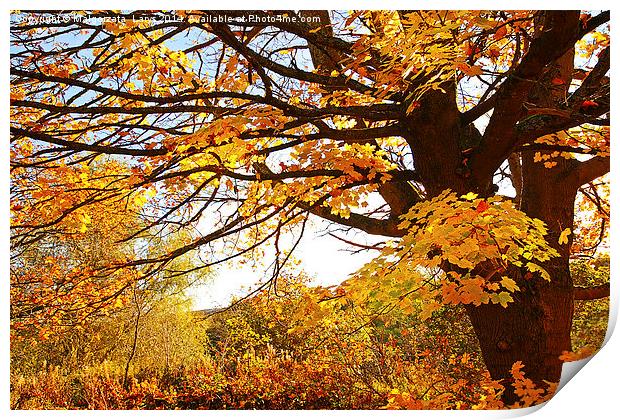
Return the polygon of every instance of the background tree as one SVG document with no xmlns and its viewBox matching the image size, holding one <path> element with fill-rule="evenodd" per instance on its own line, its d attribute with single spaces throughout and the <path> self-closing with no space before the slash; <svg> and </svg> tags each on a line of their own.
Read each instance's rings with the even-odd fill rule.
<svg viewBox="0 0 620 420">
<path fill-rule="evenodd" d="M 166 269 L 176 258 L 194 250 L 196 270 L 235 258 L 263 258 L 266 245 L 273 248 L 273 276 L 264 286 L 277 290 L 278 273 L 298 243 L 310 214 L 341 227 L 397 239 L 384 253 L 394 251 L 406 263 L 410 246 L 439 268 L 434 285 L 409 284 L 422 260 L 412 259 L 410 269 L 390 274 L 402 292 L 385 303 L 412 295 L 421 300 L 464 304 L 479 340 L 485 363 L 494 379 L 508 378 L 514 361 L 522 361 L 528 376 L 539 382 L 559 380 L 562 352 L 569 350 L 574 294 L 569 263 L 577 191 L 609 171 L 609 42 L 606 11 L 594 16 L 576 11 L 535 11 L 265 12 L 178 12 L 172 16 L 153 12 L 73 14 L 69 22 L 53 20 L 54 12 L 23 12 L 14 16 L 11 28 L 11 152 L 13 240 L 17 247 L 38 241 L 41 232 L 80 214 L 90 215 L 97 204 L 118 205 L 125 200 L 137 200 L 144 228 L 125 234 L 124 243 L 144 243 L 143 232 L 188 232 L 184 244 L 104 265 L 101 270 L 135 269 L 148 276 Z M 418 240 L 425 226 L 441 226 L 445 220 L 462 235 L 448 243 Z M 509 178 L 517 194 L 507 199 L 494 195 L 503 175 Z M 122 164 L 99 175 L 87 170 L 103 159 Z M 74 188 L 66 186 L 68 172 L 75 173 Z M 225 14 L 237 20 L 224 22 L 219 17 Z M 441 211 L 427 207 L 432 198 Z"/>
</svg>

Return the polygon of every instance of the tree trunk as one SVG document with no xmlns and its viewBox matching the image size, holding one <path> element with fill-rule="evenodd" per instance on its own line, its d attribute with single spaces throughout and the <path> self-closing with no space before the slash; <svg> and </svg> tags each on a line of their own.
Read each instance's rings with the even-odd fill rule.
<svg viewBox="0 0 620 420">
<path fill-rule="evenodd" d="M 546 222 L 549 229 L 548 242 L 562 253 L 560 257 L 541 265 L 549 272 L 552 282 L 518 270 L 512 274 L 522 290 L 514 295 L 514 301 L 505 308 L 494 304 L 470 305 L 466 308 L 478 338 L 485 363 L 493 379 L 501 381 L 507 388 L 502 400 L 509 405 L 518 399 L 510 385 L 512 381 L 511 368 L 515 362 L 522 361 L 527 377 L 543 386 L 543 380 L 557 382 L 560 378 L 562 363 L 559 357 L 564 350 L 570 350 L 570 330 L 572 319 L 573 298 L 572 283 L 568 267 L 569 244 L 559 247 L 558 240 L 561 231 L 567 227 L 572 229 L 574 201 L 577 189 L 560 176 L 569 164 L 560 157 L 556 168 L 548 169 L 539 162 L 533 162 L 533 154 L 522 153 L 523 160 L 520 191 L 521 207 L 529 216 L 538 218 Z M 490 179 L 484 180 L 484 185 L 475 185 L 467 172 L 459 144 L 472 140 L 464 138 L 478 133 L 474 128 L 461 126 L 456 110 L 450 108 L 447 96 L 432 92 L 424 100 L 425 109 L 435 110 L 432 121 L 426 121 L 424 117 L 430 114 L 416 115 L 415 110 L 406 134 L 417 140 L 410 142 L 416 158 L 415 165 L 429 196 L 434 196 L 448 187 L 459 194 L 475 191 L 484 195 L 489 194 Z"/>
<path fill-rule="evenodd" d="M 525 270 L 512 273 L 521 290 L 506 309 L 496 304 L 470 305 L 466 308 L 480 343 L 483 358 L 493 379 L 500 380 L 506 387 L 503 401 L 509 405 L 518 399 L 511 386 L 512 381 L 511 368 L 516 361 L 523 362 L 525 375 L 540 386 L 545 386 L 544 381 L 559 382 L 563 363 L 559 358 L 563 351 L 571 351 L 570 333 L 573 311 L 573 287 L 569 269 L 569 256 L 572 234 L 566 244 L 558 244 L 560 234 L 564 229 L 573 227 L 574 203 L 578 186 L 567 176 L 575 169 L 573 161 L 558 156 L 547 161 L 556 163 L 553 168 L 546 168 L 542 162 L 534 162 L 534 152 L 522 152 L 518 176 L 517 206 L 529 216 L 543 220 L 548 228 L 547 242 L 559 252 L 560 256 L 540 264 L 550 275 L 551 283 Z M 414 165 L 428 196 L 433 197 L 448 188 L 460 194 L 475 192 L 484 196 L 493 194 L 492 174 L 475 174 L 470 171 L 468 149 L 476 153 L 482 136 L 473 125 L 464 126 L 454 100 L 455 85 L 443 86 L 445 92 L 433 91 L 423 96 L 419 110 L 414 108 L 403 127 L 403 135 L 411 147 L 415 161 Z M 541 107 L 555 108 L 565 101 L 567 87 L 553 85 L 552 78 L 571 79 L 575 51 L 571 50 L 547 67 L 529 93 L 528 101 Z"/>
<path fill-rule="evenodd" d="M 542 386 L 544 381 L 559 382 L 563 363 L 559 358 L 563 351 L 571 351 L 570 333 L 573 311 L 573 286 L 569 268 L 569 254 L 572 234 L 566 244 L 558 244 L 560 234 L 564 229 L 573 227 L 573 209 L 577 188 L 563 177 L 571 163 L 562 158 L 558 158 L 556 167 L 549 169 L 544 167 L 542 163 L 533 161 L 532 153 L 523 153 L 523 167 L 522 210 L 530 216 L 544 221 L 549 231 L 546 239 L 561 255 L 541 264 L 550 275 L 551 283 L 525 272 L 516 274 L 521 291 L 514 295 L 515 301 L 506 308 L 495 305 L 468 306 L 467 310 L 479 340 L 485 363 L 493 378 L 502 381 L 505 386 L 511 383 L 510 368 L 515 361 L 522 361 L 526 376 Z M 504 401 L 510 404 L 518 398 L 511 388 L 507 388 Z"/>
<path fill-rule="evenodd" d="M 567 174 L 571 172 L 573 162 L 562 157 L 555 158 L 557 165 L 550 169 L 546 168 L 539 162 L 534 162 L 533 152 L 524 153 L 523 195 L 522 210 L 530 216 L 543 220 L 548 228 L 547 242 L 557 250 L 560 256 L 541 264 L 551 276 L 551 282 L 543 282 L 541 286 L 541 304 L 544 310 L 544 325 L 547 338 L 548 362 L 557 364 L 558 374 L 551 380 L 558 381 L 562 364 L 556 360 L 563 350 L 571 351 L 570 332 L 572 322 L 574 299 L 574 289 L 569 264 L 570 250 L 574 236 L 570 234 L 564 244 L 559 243 L 560 234 L 566 229 L 573 230 L 575 201 L 577 192 L 579 186 L 567 180 Z"/>
<path fill-rule="evenodd" d="M 574 306 L 573 286 L 569 268 L 569 259 L 572 234 L 566 244 L 557 243 L 561 233 L 565 228 L 573 229 L 574 204 L 578 187 L 567 175 L 574 169 L 572 161 L 559 157 L 550 159 L 556 166 L 547 169 L 542 162 L 534 162 L 534 152 L 521 152 L 519 162 L 515 158 L 509 159 L 514 185 L 517 191 L 515 205 L 529 216 L 544 221 L 548 229 L 547 241 L 561 256 L 540 264 L 552 278 L 550 282 L 526 272 L 516 273 L 521 292 L 515 295 L 514 300 L 506 309 L 493 305 L 470 306 L 467 310 L 479 340 L 485 362 L 493 378 L 501 380 L 508 386 L 511 381 L 510 369 L 515 361 L 522 361 L 526 376 L 543 387 L 544 381 L 559 382 L 563 363 L 559 358 L 563 351 L 571 351 L 570 333 Z M 570 81 L 573 69 L 574 52 L 572 48 L 554 63 L 549 65 L 529 94 L 528 101 L 542 107 L 555 108 L 565 100 L 568 86 L 555 86 L 551 81 L 554 77 Z M 506 403 L 513 403 L 518 399 L 512 388 L 507 387 L 503 398 Z"/>
</svg>

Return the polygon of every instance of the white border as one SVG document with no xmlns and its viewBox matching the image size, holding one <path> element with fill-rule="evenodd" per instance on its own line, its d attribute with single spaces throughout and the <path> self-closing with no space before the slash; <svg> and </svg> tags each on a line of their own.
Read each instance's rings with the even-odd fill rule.
<svg viewBox="0 0 620 420">
<path fill-rule="evenodd" d="M 0 306 L 2 310 L 2 322 L 0 328 L 0 362 L 2 377 L 0 384 L 0 413 L 17 418 L 63 417 L 100 418 L 110 416 L 111 412 L 59 411 L 13 412 L 9 410 L 9 197 L 9 167 L 8 158 L 9 108 L 8 45 L 9 10 L 14 9 L 52 9 L 79 10 L 105 7 L 112 9 L 172 9 L 268 9 L 272 10 L 297 8 L 312 9 L 409 9 L 413 8 L 438 9 L 493 9 L 499 6 L 506 9 L 535 9 L 543 7 L 550 9 L 571 9 L 612 10 L 612 19 L 617 15 L 611 1 L 549 1 L 545 2 L 528 0 L 502 2 L 483 0 L 464 2 L 434 0 L 418 1 L 379 1 L 374 0 L 293 2 L 289 0 L 253 1 L 243 0 L 232 3 L 180 0 L 169 2 L 158 0 L 147 1 L 108 0 L 104 3 L 92 1 L 33 0 L 26 2 L 6 1 L 3 17 L 4 28 L 0 42 L 0 50 L 6 60 L 1 69 L 4 82 L 1 87 L 2 133 L 0 166 L 3 174 L 0 180 L 0 190 L 6 201 L 0 212 L 2 220 L 0 227 L 0 237 L 5 238 L 2 244 L 2 273 L 0 285 Z M 283 412 L 266 411 L 258 412 L 239 411 L 233 412 L 133 412 L 117 411 L 112 414 L 121 418 L 145 417 L 168 418 L 215 416 L 220 417 L 240 416 L 288 418 L 292 416 L 304 418 L 335 416 L 341 418 L 352 415 L 361 418 L 389 417 L 394 418 L 440 418 L 447 417 L 474 418 L 510 418 L 532 413 L 531 419 L 556 418 L 564 419 L 581 418 L 609 418 L 617 403 L 617 381 L 620 373 L 618 357 L 620 353 L 620 342 L 616 333 L 582 370 L 576 379 L 572 380 L 549 402 L 540 410 L 534 409 L 503 411 L 416 412 L 344 411 L 332 411 L 318 412 L 309 411 Z M 612 312 L 610 316 L 610 332 L 616 323 L 618 310 L 618 266 L 615 248 L 612 252 Z M 618 196 L 615 192 L 617 171 L 612 170 L 612 208 L 617 209 Z M 612 73 L 616 73 L 617 66 L 618 40 L 612 41 Z M 615 219 L 611 224 L 610 244 L 620 237 Z M 612 82 L 612 98 L 620 97 L 618 83 Z M 612 148 L 612 155 L 617 156 L 619 152 L 617 143 Z M 611 107 L 614 121 L 617 114 L 617 106 Z M 617 131 L 612 124 L 611 134 L 615 139 Z"/>
</svg>

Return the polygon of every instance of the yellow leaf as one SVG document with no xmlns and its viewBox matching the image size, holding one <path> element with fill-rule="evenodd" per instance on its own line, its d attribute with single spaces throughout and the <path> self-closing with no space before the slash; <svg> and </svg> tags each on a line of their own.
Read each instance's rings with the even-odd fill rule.
<svg viewBox="0 0 620 420">
<path fill-rule="evenodd" d="M 503 276 L 501 282 L 502 286 L 506 288 L 508 290 L 512 292 L 518 290 L 520 290 L 515 281 L 505 276 Z"/>
<path fill-rule="evenodd" d="M 126 49 L 130 49 L 133 45 L 133 41 L 132 37 L 129 34 L 125 34 L 122 39 L 120 43 L 121 47 L 122 47 Z"/>
<path fill-rule="evenodd" d="M 433 300 L 428 301 L 424 300 L 422 302 L 422 309 L 420 314 L 421 320 L 425 320 L 431 317 L 433 313 L 434 312 L 442 306 L 437 302 Z"/>
<path fill-rule="evenodd" d="M 91 218 L 88 214 L 84 213 L 85 214 L 80 215 L 79 220 L 82 222 L 79 228 L 79 232 L 84 233 L 88 230 L 88 225 L 92 222 Z"/>
<path fill-rule="evenodd" d="M 558 240 L 558 243 L 561 244 L 567 244 L 568 242 L 568 236 L 572 233 L 570 228 L 567 228 L 562 231 Z"/>
<path fill-rule="evenodd" d="M 155 188 L 148 188 L 145 192 L 144 194 L 145 198 L 149 199 L 153 197 L 157 194 L 157 190 L 156 192 Z"/>
<path fill-rule="evenodd" d="M 474 200 L 478 195 L 476 193 L 470 192 L 466 194 L 461 196 L 463 198 L 469 200 Z"/>
<path fill-rule="evenodd" d="M 491 301 L 496 304 L 499 303 L 502 307 L 507 308 L 509 302 L 514 302 L 513 298 L 508 293 L 504 291 L 505 292 L 501 292 L 497 295 L 495 295 L 491 296 Z"/>
</svg>

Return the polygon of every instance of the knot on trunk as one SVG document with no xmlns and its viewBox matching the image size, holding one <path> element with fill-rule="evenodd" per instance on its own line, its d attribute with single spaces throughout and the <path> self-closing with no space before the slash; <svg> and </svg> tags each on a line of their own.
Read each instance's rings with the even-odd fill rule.
<svg viewBox="0 0 620 420">
<path fill-rule="evenodd" d="M 512 347 L 510 343 L 507 340 L 501 339 L 496 344 L 497 349 L 502 352 L 504 352 L 509 351 Z"/>
</svg>

